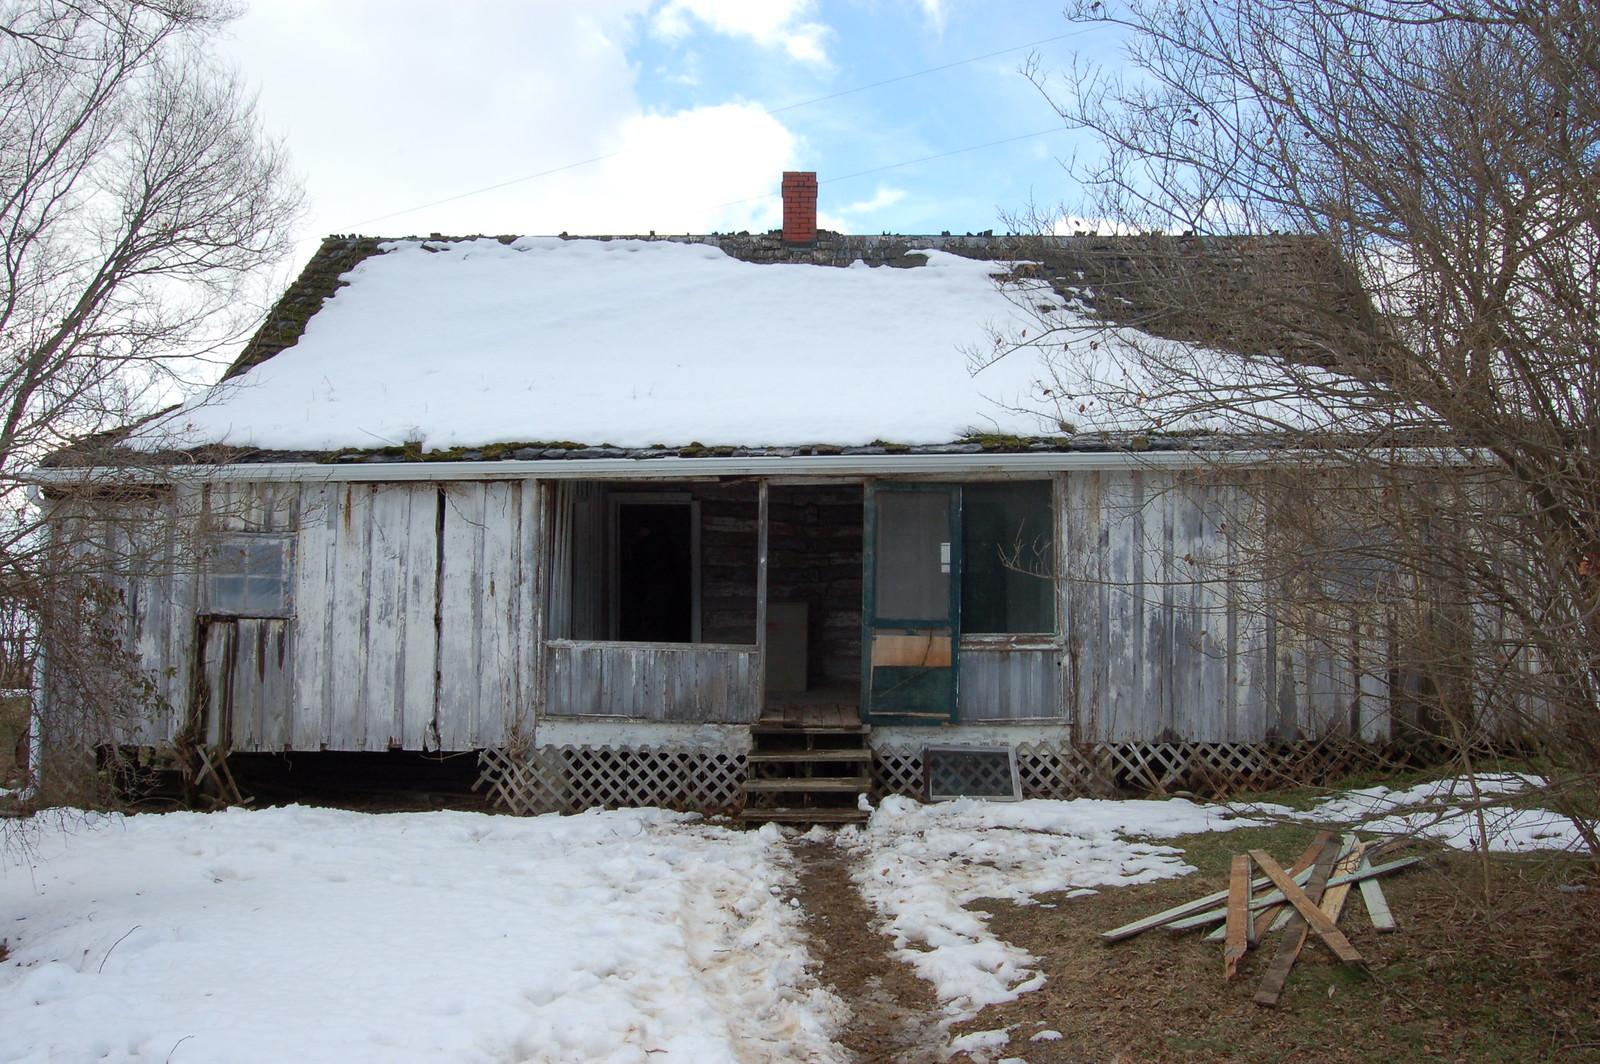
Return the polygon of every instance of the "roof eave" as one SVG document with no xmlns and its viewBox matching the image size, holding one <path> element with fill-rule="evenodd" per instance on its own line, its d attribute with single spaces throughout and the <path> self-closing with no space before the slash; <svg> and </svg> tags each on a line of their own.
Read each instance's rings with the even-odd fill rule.
<svg viewBox="0 0 1600 1064">
<path fill-rule="evenodd" d="M 477 462 L 249 463 L 129 468 L 107 467 L 46 467 L 33 470 L 28 479 L 44 485 L 145 484 L 198 481 L 277 482 L 365 482 L 494 481 L 532 479 L 635 480 L 719 477 L 843 477 L 1037 474 L 1142 468 L 1180 469 L 1219 464 L 1234 466 L 1282 462 L 1285 456 L 1281 449 L 1126 451 L 893 455 L 808 455 L 804 456 L 609 458 Z"/>
</svg>

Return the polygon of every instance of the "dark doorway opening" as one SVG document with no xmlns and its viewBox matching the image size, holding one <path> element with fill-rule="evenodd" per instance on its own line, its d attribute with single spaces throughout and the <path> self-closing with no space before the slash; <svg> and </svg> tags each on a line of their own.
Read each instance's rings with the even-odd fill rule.
<svg viewBox="0 0 1600 1064">
<path fill-rule="evenodd" d="M 694 574 L 694 534 L 692 508 L 689 503 L 619 503 L 617 510 L 618 638 L 627 641 L 656 642 L 690 642 L 694 640 L 695 597 Z"/>
<path fill-rule="evenodd" d="M 851 723 L 858 722 L 861 677 L 863 520 L 863 487 L 859 484 L 818 484 L 814 485 L 773 485 L 769 497 L 769 551 L 765 681 L 766 716 L 794 720 L 821 719 L 836 711 Z"/>
</svg>

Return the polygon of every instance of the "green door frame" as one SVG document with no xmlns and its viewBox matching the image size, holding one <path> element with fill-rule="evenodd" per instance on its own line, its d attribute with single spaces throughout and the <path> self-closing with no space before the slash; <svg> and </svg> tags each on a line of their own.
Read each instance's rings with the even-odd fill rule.
<svg viewBox="0 0 1600 1064">
<path fill-rule="evenodd" d="M 961 489 L 960 485 L 868 481 L 864 487 L 863 618 L 861 715 L 864 722 L 933 725 L 953 723 L 957 720 L 959 673 L 961 562 Z M 948 501 L 949 567 L 947 615 L 941 618 L 877 617 L 878 503 L 882 493 L 943 493 Z M 882 629 L 916 637 L 926 633 L 931 650 L 942 637 L 948 644 L 948 663 L 940 665 L 874 665 L 875 637 Z M 882 682 L 874 689 L 875 674 L 895 684 L 889 690 L 905 700 L 892 708 L 880 708 L 885 692 Z"/>
</svg>

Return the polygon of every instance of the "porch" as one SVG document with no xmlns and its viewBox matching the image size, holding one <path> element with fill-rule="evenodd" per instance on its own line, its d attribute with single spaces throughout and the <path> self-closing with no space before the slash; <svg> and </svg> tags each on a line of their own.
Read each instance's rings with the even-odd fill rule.
<svg viewBox="0 0 1600 1064">
<path fill-rule="evenodd" d="M 617 720 L 737 725 L 862 723 L 920 725 L 1064 720 L 1060 586 L 1054 568 L 1058 482 L 1047 480 L 1001 481 L 960 486 L 897 481 L 748 479 L 654 484 L 559 482 L 546 485 L 549 529 L 539 720 Z"/>
</svg>

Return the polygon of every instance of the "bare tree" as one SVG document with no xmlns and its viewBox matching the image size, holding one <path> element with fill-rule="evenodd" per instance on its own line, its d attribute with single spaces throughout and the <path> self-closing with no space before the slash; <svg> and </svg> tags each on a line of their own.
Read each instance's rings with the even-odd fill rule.
<svg viewBox="0 0 1600 1064">
<path fill-rule="evenodd" d="M 239 339 L 256 317 L 258 271 L 285 254 L 300 198 L 279 146 L 261 135 L 252 104 L 233 74 L 207 56 L 207 42 L 237 11 L 224 0 L 0 0 L 0 597 L 22 604 L 50 634 L 52 679 L 77 695 L 51 701 L 71 717 L 45 724 L 55 737 L 100 740 L 106 713 L 129 709 L 141 678 L 119 656 L 118 586 L 138 567 L 150 564 L 150 498 L 119 499 L 115 483 L 81 488 L 70 504 L 93 509 L 98 520 L 41 522 L 41 510 L 24 499 L 25 471 L 78 439 L 131 423 L 172 400 L 188 376 L 205 373 L 207 356 Z M 121 693 L 104 688 L 115 673 Z"/>
<path fill-rule="evenodd" d="M 1389 672 L 1430 730 L 1470 765 L 1476 750 L 1524 755 L 1549 775 L 1552 798 L 1592 832 L 1600 771 L 1600 163 L 1600 19 L 1579 0 L 1545 3 L 1327 0 L 1281 3 L 1080 0 L 1067 17 L 1121 29 L 1131 64 L 1117 71 L 1080 63 L 1056 74 L 1033 62 L 1028 72 L 1070 126 L 1092 133 L 1095 146 L 1070 165 L 1084 196 L 1070 211 L 1145 236 L 1124 241 L 1133 268 L 1087 317 L 1045 313 L 1020 343 L 1048 352 L 1063 422 L 1144 432 L 1209 429 L 1280 448 L 1276 475 L 1253 479 L 1255 569 L 1267 598 L 1295 597 L 1382 621 L 1389 631 Z M 1063 344 L 1065 331 L 1115 328 L 1108 316 L 1170 340 L 1129 341 L 1118 365 L 1089 343 Z"/>
</svg>

